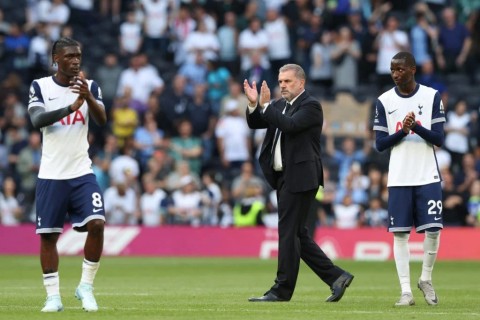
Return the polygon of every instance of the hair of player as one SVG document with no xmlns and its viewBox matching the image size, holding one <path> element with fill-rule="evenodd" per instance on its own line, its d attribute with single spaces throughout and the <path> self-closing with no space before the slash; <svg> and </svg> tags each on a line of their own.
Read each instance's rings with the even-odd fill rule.
<svg viewBox="0 0 480 320">
<path fill-rule="evenodd" d="M 402 51 L 404 52 L 399 52 L 393 56 L 392 60 L 404 60 L 407 66 L 414 67 L 416 66 L 416 62 L 414 56 L 409 52 Z"/>
<path fill-rule="evenodd" d="M 76 46 L 80 47 L 80 43 L 75 40 L 68 37 L 62 37 L 54 42 L 52 48 L 52 60 L 54 63 L 54 55 L 58 53 L 58 51 L 66 47 Z"/>
<path fill-rule="evenodd" d="M 279 69 L 280 74 L 281 72 L 285 72 L 291 70 L 292 70 L 295 72 L 295 76 L 299 79 L 304 80 L 306 80 L 306 76 L 304 71 L 302 67 L 296 64 L 287 64 L 283 66 Z"/>
</svg>

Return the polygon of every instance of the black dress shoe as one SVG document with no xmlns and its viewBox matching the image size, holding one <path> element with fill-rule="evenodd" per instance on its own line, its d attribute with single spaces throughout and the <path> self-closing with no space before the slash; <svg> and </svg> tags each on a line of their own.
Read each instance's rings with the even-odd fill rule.
<svg viewBox="0 0 480 320">
<path fill-rule="evenodd" d="M 249 302 L 276 302 L 289 301 L 281 298 L 271 292 L 267 292 L 266 294 L 260 297 L 253 297 L 248 299 Z"/>
<path fill-rule="evenodd" d="M 347 272 L 345 272 L 332 284 L 331 289 L 332 295 L 327 298 L 325 302 L 337 302 L 341 299 L 345 292 L 347 287 L 349 286 L 352 281 L 354 277 L 353 275 Z"/>
</svg>

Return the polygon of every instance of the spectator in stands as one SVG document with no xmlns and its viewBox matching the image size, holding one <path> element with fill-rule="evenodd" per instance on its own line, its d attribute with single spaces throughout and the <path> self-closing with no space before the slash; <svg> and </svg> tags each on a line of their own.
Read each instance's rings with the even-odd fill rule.
<svg viewBox="0 0 480 320">
<path fill-rule="evenodd" d="M 430 11 L 427 4 L 423 2 L 419 2 L 414 5 L 415 23 L 411 29 L 410 34 L 412 53 L 415 57 L 418 66 L 422 66 L 425 62 L 433 60 L 435 56 L 435 52 L 438 48 L 438 28 L 437 28 L 435 15 Z"/>
<path fill-rule="evenodd" d="M 335 220 L 333 206 L 335 200 L 336 194 L 337 183 L 331 179 L 331 175 L 330 170 L 327 166 L 323 168 L 324 178 L 324 183 L 323 188 L 319 188 L 316 196 L 317 204 L 317 214 L 320 226 L 325 227 L 330 227 L 334 225 Z"/>
<path fill-rule="evenodd" d="M 326 96 L 330 96 L 333 83 L 333 74 L 332 53 L 335 47 L 333 43 L 333 34 L 331 31 L 325 30 L 320 36 L 318 40 L 312 46 L 310 56 L 311 64 L 309 73 L 309 77 L 313 85 L 320 86 L 324 91 Z"/>
<path fill-rule="evenodd" d="M 376 69 L 378 80 L 378 86 L 380 89 L 386 87 L 386 83 L 389 87 L 391 82 L 390 63 L 393 56 L 400 51 L 408 51 L 409 43 L 408 34 L 404 31 L 399 29 L 399 21 L 397 17 L 391 14 L 386 20 L 384 27 L 379 33 L 374 44 L 378 51 L 378 55 Z"/>
<path fill-rule="evenodd" d="M 460 169 L 461 171 L 462 160 L 464 156 L 470 149 L 469 143 L 470 131 L 470 115 L 467 111 L 467 106 L 465 100 L 460 100 L 455 103 L 454 110 L 447 112 L 447 121 L 445 125 L 445 133 L 446 133 L 444 146 L 451 156 L 451 169 L 453 174 L 456 174 Z"/>
<path fill-rule="evenodd" d="M 448 7 L 443 10 L 442 15 L 443 24 L 440 28 L 439 37 L 439 42 L 440 48 L 437 52 L 437 56 L 436 56 L 438 65 L 441 71 L 445 73 L 456 72 L 462 71 L 466 63 L 472 44 L 472 40 L 469 32 L 464 24 L 457 22 L 455 9 L 451 7 Z"/>
<path fill-rule="evenodd" d="M 242 197 L 236 200 L 233 207 L 233 226 L 238 227 L 250 227 L 263 225 L 263 221 L 262 218 L 266 211 L 266 207 L 265 198 L 263 194 L 263 183 L 251 181 L 246 183 Z"/>
<path fill-rule="evenodd" d="M 262 53 L 257 51 L 255 52 L 251 52 L 250 55 L 251 66 L 241 74 L 240 79 L 247 79 L 251 84 L 254 80 L 257 83 L 261 83 L 265 80 L 270 87 L 274 88 L 276 84 L 273 81 L 274 77 L 272 77 L 273 69 L 271 72 L 270 68 L 265 68 L 262 64 Z M 278 74 L 278 69 L 277 72 Z"/>
<path fill-rule="evenodd" d="M 102 191 L 105 191 L 110 185 L 110 180 L 109 171 L 111 164 L 112 160 L 119 155 L 118 142 L 116 136 L 112 134 L 108 134 L 105 139 L 103 149 L 98 152 L 93 158 L 93 164 L 92 168 L 95 174 L 98 183 Z"/>
<path fill-rule="evenodd" d="M 109 170 L 109 174 L 110 180 L 114 183 L 120 183 L 124 184 L 128 187 L 133 187 L 137 190 L 137 183 L 140 172 L 140 168 L 138 162 L 133 156 L 133 149 L 130 142 L 128 142 L 122 147 L 121 147 L 119 155 L 114 158 L 111 162 Z"/>
<path fill-rule="evenodd" d="M 16 169 L 20 179 L 20 189 L 24 195 L 26 204 L 25 212 L 29 215 L 34 207 L 35 193 L 36 182 L 40 166 L 41 154 L 41 137 L 39 132 L 35 131 L 30 133 L 28 146 L 27 146 L 19 153 Z"/>
<path fill-rule="evenodd" d="M 110 225 L 133 225 L 137 224 L 138 215 L 137 211 L 137 198 L 134 190 L 127 185 L 126 181 L 117 181 L 113 180 L 114 182 L 112 186 L 105 190 L 104 197 L 106 219 Z"/>
<path fill-rule="evenodd" d="M 204 205 L 204 212 L 203 214 L 205 223 L 208 225 L 218 225 L 220 221 L 220 218 L 218 214 L 219 206 L 222 200 L 222 191 L 220 187 L 215 179 L 215 171 L 205 171 L 201 176 L 204 196 L 210 200 Z"/>
<path fill-rule="evenodd" d="M 253 17 L 249 22 L 248 28 L 240 32 L 238 43 L 238 48 L 241 59 L 241 71 L 245 72 L 253 66 L 252 56 L 255 52 L 259 55 L 260 65 L 265 69 L 269 69 L 270 65 L 267 53 L 270 39 L 268 37 L 268 33 L 263 29 L 261 20 L 257 17 Z"/>
<path fill-rule="evenodd" d="M 203 196 L 202 193 L 198 191 L 197 183 L 193 177 L 188 175 L 181 178 L 179 182 L 179 189 L 174 191 L 171 196 L 170 202 L 167 207 L 167 224 L 184 225 L 199 226 L 202 221 Z"/>
<path fill-rule="evenodd" d="M 436 73 L 434 63 L 432 60 L 426 60 L 422 65 L 420 70 L 420 74 L 418 77 L 418 83 L 431 87 L 437 90 L 441 95 L 445 105 L 446 105 L 446 95 L 448 95 L 447 89 L 446 85 L 439 75 Z"/>
<path fill-rule="evenodd" d="M 369 204 L 367 208 L 363 213 L 360 218 L 360 224 L 365 226 L 374 227 L 384 227 L 388 226 L 389 221 L 388 220 L 388 211 L 383 207 L 382 202 L 380 198 L 370 198 Z"/>
<path fill-rule="evenodd" d="M 198 84 L 195 86 L 194 97 L 188 102 L 187 107 L 188 119 L 191 123 L 192 127 L 192 135 L 201 139 L 202 143 L 202 166 L 208 166 L 214 153 L 215 148 L 214 133 L 217 120 L 217 115 L 211 103 L 207 99 L 206 94 L 207 84 Z"/>
<path fill-rule="evenodd" d="M 218 28 L 217 35 L 218 40 L 220 45 L 219 50 L 219 58 L 220 64 L 227 68 L 231 72 L 229 73 L 238 74 L 239 70 L 238 63 L 237 45 L 239 32 L 236 26 L 236 20 L 237 18 L 234 12 L 228 10 L 224 15 L 224 24 Z"/>
<path fill-rule="evenodd" d="M 202 84 L 206 83 L 208 70 L 207 69 L 207 64 L 202 53 L 197 51 L 195 60 L 192 62 L 188 61 L 179 68 L 178 75 L 179 75 L 185 78 L 186 81 L 183 94 L 189 98 L 193 97 L 194 93 L 194 89 L 197 84 Z"/>
<path fill-rule="evenodd" d="M 105 17 L 106 16 L 111 15 L 111 18 L 112 22 L 116 23 L 120 21 L 120 14 L 121 10 L 122 0 L 100 0 L 100 14 Z"/>
<path fill-rule="evenodd" d="M 4 44 L 3 44 L 5 52 L 6 66 L 8 71 L 13 71 L 17 70 L 20 71 L 24 81 L 28 80 L 28 72 L 27 70 L 29 66 L 28 61 L 28 53 L 30 42 L 30 38 L 22 29 L 18 22 L 14 22 L 10 24 L 10 29 L 4 40 Z"/>
<path fill-rule="evenodd" d="M 130 87 L 126 87 L 124 91 L 124 95 L 116 100 L 114 108 L 113 108 L 111 117 L 112 121 L 112 131 L 118 140 L 119 146 L 123 146 L 126 139 L 133 137 L 135 131 L 138 125 L 139 121 L 139 117 L 137 112 L 133 106 L 135 102 L 132 98 L 132 91 Z"/>
<path fill-rule="evenodd" d="M 343 25 L 338 31 L 331 55 L 331 60 L 333 64 L 333 88 L 337 91 L 344 91 L 353 92 L 358 84 L 358 61 L 361 57 L 361 49 L 359 44 L 353 37 L 351 30 L 347 27 Z"/>
<path fill-rule="evenodd" d="M 19 97 L 16 92 L 6 92 L 2 102 L 0 104 L 3 110 L 3 116 L 4 126 L 14 126 L 18 127 L 21 132 L 22 136 L 27 136 L 27 129 L 26 107 Z"/>
<path fill-rule="evenodd" d="M 480 180 L 475 180 L 477 181 L 473 182 L 470 188 L 470 194 L 468 200 L 468 214 L 466 218 L 466 224 L 470 226 L 475 226 L 480 227 Z"/>
<path fill-rule="evenodd" d="M 69 0 L 68 4 L 71 10 L 71 14 L 70 16 L 69 23 L 80 27 L 84 30 L 89 34 L 93 34 L 96 30 L 95 27 L 98 22 L 97 15 L 95 9 L 95 0 Z"/>
<path fill-rule="evenodd" d="M 152 156 L 156 148 L 164 147 L 165 143 L 164 138 L 164 134 L 162 130 L 158 129 L 154 116 L 152 112 L 147 111 L 144 115 L 142 125 L 136 128 L 134 134 L 134 146 L 136 150 L 137 157 L 140 161 L 140 165 L 142 169 L 145 169 L 148 161 Z"/>
<path fill-rule="evenodd" d="M 156 55 L 160 55 L 161 58 L 166 58 L 169 41 L 168 34 L 168 27 L 170 18 L 169 16 L 169 12 L 173 12 L 173 8 L 174 2 L 167 0 L 141 0 L 140 2 L 145 14 L 145 20 L 143 25 L 144 43 L 144 47 L 147 54 L 151 56 Z"/>
<path fill-rule="evenodd" d="M 225 116 L 226 112 L 225 111 L 225 105 L 232 103 L 229 101 L 234 101 L 239 110 L 240 114 L 244 114 L 248 101 L 242 91 L 241 84 L 235 81 L 231 81 L 229 84 L 229 90 L 227 95 L 223 97 L 221 101 L 221 105 L 219 113 L 219 117 Z"/>
<path fill-rule="evenodd" d="M 335 227 L 341 229 L 348 229 L 355 228 L 359 226 L 359 219 L 361 212 L 361 206 L 353 202 L 352 198 L 349 194 L 345 194 L 341 202 L 333 206 L 334 210 L 335 220 Z"/>
<path fill-rule="evenodd" d="M 28 54 L 28 60 L 30 75 L 29 81 L 32 81 L 34 79 L 40 78 L 48 74 L 50 66 L 50 59 L 49 55 L 50 51 L 50 39 L 48 35 L 47 25 L 43 22 L 39 22 L 35 27 L 35 34 L 31 40 L 29 47 Z"/>
<path fill-rule="evenodd" d="M 70 8 L 66 5 L 64 0 L 53 0 L 51 1 L 43 0 L 39 2 L 37 7 L 38 17 L 38 21 L 47 23 L 48 27 L 48 32 L 51 40 L 54 41 L 60 38 L 61 28 L 68 22 L 70 15 Z"/>
<path fill-rule="evenodd" d="M 144 226 L 152 227 L 161 225 L 165 223 L 165 217 L 161 210 L 161 203 L 167 196 L 166 192 L 161 189 L 156 187 L 155 177 L 151 174 L 146 174 L 142 176 L 142 182 L 144 193 L 140 196 L 139 205 L 140 207 L 141 221 Z"/>
<path fill-rule="evenodd" d="M 102 94 L 104 103 L 106 108 L 107 114 L 110 114 L 111 109 L 114 104 L 114 99 L 116 95 L 119 83 L 119 80 L 123 70 L 118 61 L 118 58 L 116 54 L 112 52 L 108 52 L 104 57 L 102 64 L 96 68 L 95 77 L 102 86 Z"/>
<path fill-rule="evenodd" d="M 278 9 L 271 8 L 267 10 L 266 17 L 266 21 L 264 25 L 264 28 L 267 34 L 269 40 L 268 45 L 268 55 L 270 62 L 271 78 L 275 79 L 280 68 L 291 61 L 292 54 L 290 48 L 290 42 L 287 24 L 284 17 L 280 15 Z"/>
<path fill-rule="evenodd" d="M 305 70 L 309 71 L 311 63 L 310 56 L 311 47 L 320 36 L 324 29 L 324 21 L 321 15 L 317 14 L 312 14 L 312 11 L 308 9 L 300 9 L 300 21 L 298 26 L 296 29 L 296 48 L 296 60 L 302 65 Z"/>
<path fill-rule="evenodd" d="M 217 146 L 224 175 L 224 179 L 227 181 L 231 181 L 231 179 L 239 173 L 241 167 L 244 162 L 251 159 L 251 142 L 250 138 L 251 132 L 243 115 L 239 113 L 239 108 L 234 100 L 225 106 L 226 115 L 220 118 L 215 129 L 215 133 L 217 140 Z"/>
<path fill-rule="evenodd" d="M 208 99 L 213 109 L 212 110 L 215 115 L 218 116 L 220 109 L 220 105 L 222 98 L 228 94 L 229 84 L 231 80 L 231 75 L 228 69 L 224 67 L 220 66 L 218 59 L 211 59 L 207 61 L 207 82 L 208 88 L 207 93 Z"/>
<path fill-rule="evenodd" d="M 170 171 L 167 177 L 166 184 L 166 191 L 170 193 L 181 187 L 180 186 L 180 182 L 183 177 L 188 176 L 195 180 L 197 186 L 200 185 L 200 177 L 191 171 L 188 161 L 182 160 L 178 161 L 174 162 L 174 171 Z"/>
<path fill-rule="evenodd" d="M 217 29 L 217 25 L 216 18 L 212 16 L 212 14 L 206 10 L 205 6 L 199 5 L 195 5 L 193 8 L 193 15 L 198 24 L 203 23 L 205 26 L 207 32 L 212 33 L 216 33 Z"/>
<path fill-rule="evenodd" d="M 16 167 L 18 160 L 20 152 L 28 145 L 28 134 L 26 130 L 22 130 L 16 126 L 13 125 L 8 128 L 4 137 L 3 138 L 4 143 L 2 144 L 8 152 L 8 172 L 16 176 Z"/>
<path fill-rule="evenodd" d="M 367 156 L 370 151 L 370 146 L 363 139 L 363 148 L 357 150 L 355 140 L 351 137 L 344 137 L 341 146 L 341 150 L 337 150 L 335 147 L 334 137 L 330 129 L 327 126 L 324 131 L 326 138 L 326 151 L 329 156 L 332 157 L 338 167 L 338 181 L 340 184 L 344 182 L 346 177 L 348 174 L 353 163 L 357 162 L 362 166 L 366 160 Z"/>
<path fill-rule="evenodd" d="M 437 161 L 439 169 L 441 172 L 446 169 L 450 169 L 451 167 L 451 154 L 442 147 L 439 147 L 435 146 L 434 148 Z"/>
<path fill-rule="evenodd" d="M 142 28 L 141 23 L 136 19 L 136 15 L 134 11 L 129 11 L 126 16 L 126 20 L 121 23 L 119 31 L 119 42 L 120 54 L 124 57 L 128 58 L 135 55 L 139 53 L 143 43 Z"/>
<path fill-rule="evenodd" d="M 220 48 L 220 44 L 216 35 L 216 34 L 208 30 L 204 20 L 197 20 L 196 30 L 188 34 L 184 41 L 183 46 L 185 51 L 187 55 L 186 62 L 189 63 L 194 63 L 197 59 L 197 57 L 200 53 L 202 56 L 204 61 L 211 59 L 218 59 L 218 52 Z"/>
<path fill-rule="evenodd" d="M 125 88 L 129 86 L 132 90 L 132 98 L 142 104 L 140 112 L 145 111 L 149 97 L 153 94 L 158 96 L 162 93 L 164 86 L 164 81 L 158 73 L 157 69 L 148 62 L 148 57 L 144 54 L 141 53 L 134 56 L 130 59 L 130 67 L 122 71 L 119 81 L 117 96 L 121 96 L 125 94 Z"/>
<path fill-rule="evenodd" d="M 166 137 L 171 137 L 178 134 L 177 129 L 179 122 L 183 119 L 188 117 L 188 113 L 187 106 L 189 101 L 188 97 L 184 93 L 187 81 L 184 76 L 178 74 L 173 77 L 171 90 L 164 90 L 159 98 L 159 108 L 156 110 L 155 117 L 160 129 L 162 129 L 165 133 Z"/>
<path fill-rule="evenodd" d="M 377 49 L 375 45 L 375 41 L 378 35 L 379 29 L 374 21 L 369 20 L 367 23 L 367 32 L 364 37 L 361 43 L 360 42 L 361 48 L 362 56 L 360 60 L 359 67 L 359 77 L 360 83 L 364 84 L 368 84 L 372 81 L 372 77 L 375 75 L 376 71 L 377 53 Z"/>
<path fill-rule="evenodd" d="M 183 44 L 188 35 L 194 31 L 196 27 L 196 21 L 192 18 L 188 5 L 181 5 L 175 17 L 173 17 L 171 26 L 170 27 L 172 35 L 171 51 L 175 53 L 174 58 L 174 62 L 177 66 L 181 65 L 185 62 L 187 57 L 187 53 L 184 48 Z"/>
<path fill-rule="evenodd" d="M 352 203 L 366 206 L 368 203 L 368 195 L 367 191 L 369 184 L 368 177 L 362 174 L 360 162 L 353 162 L 347 175 L 344 180 L 340 181 L 337 190 L 335 202 L 338 203 L 342 203 L 346 195 L 350 196 Z"/>
<path fill-rule="evenodd" d="M 254 165 L 249 161 L 247 161 L 242 164 L 240 174 L 233 179 L 231 189 L 231 196 L 233 200 L 237 202 L 246 197 L 246 192 L 248 187 L 252 185 L 258 186 L 262 193 L 266 191 L 265 188 L 266 187 L 261 178 L 255 175 L 254 170 Z"/>
<path fill-rule="evenodd" d="M 200 138 L 192 135 L 192 123 L 187 119 L 183 119 L 179 124 L 178 129 L 179 135 L 172 138 L 169 145 L 171 157 L 177 162 L 182 160 L 189 162 L 189 167 L 191 172 L 197 175 L 200 175 L 202 164 L 202 154 L 203 150 L 202 146 L 202 142 Z"/>
<path fill-rule="evenodd" d="M 157 148 L 154 152 L 152 157 L 148 161 L 144 174 L 150 174 L 154 178 L 155 186 L 160 189 L 167 190 L 167 178 L 169 174 L 173 171 L 173 160 L 169 157 L 167 152 L 165 148 Z"/>
<path fill-rule="evenodd" d="M 476 169 L 475 157 L 474 157 L 473 153 L 468 152 L 463 155 L 461 166 L 457 172 L 452 172 L 454 178 L 454 182 L 456 189 L 462 196 L 466 201 L 468 198 L 468 193 L 472 184 L 475 180 L 479 179 L 479 173 Z"/>
<path fill-rule="evenodd" d="M 20 205 L 17 197 L 16 190 L 16 183 L 12 177 L 8 177 L 4 179 L 3 184 L 2 192 L 0 192 L 0 225 L 7 226 L 13 226 L 18 225 L 24 220 L 23 213 L 23 209 Z"/>
<path fill-rule="evenodd" d="M 443 222 L 444 226 L 461 226 L 465 225 L 465 220 L 468 213 L 467 203 L 464 200 L 462 195 L 455 186 L 453 178 L 451 173 L 448 169 L 441 172 L 442 178 L 442 197 L 443 207 L 442 212 Z"/>
</svg>

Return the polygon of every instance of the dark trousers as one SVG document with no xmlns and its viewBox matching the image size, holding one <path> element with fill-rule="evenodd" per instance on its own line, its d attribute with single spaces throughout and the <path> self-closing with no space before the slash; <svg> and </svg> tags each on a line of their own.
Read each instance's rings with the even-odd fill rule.
<svg viewBox="0 0 480 320">
<path fill-rule="evenodd" d="M 297 279 L 301 258 L 315 273 L 320 279 L 330 286 L 345 271 L 334 265 L 313 239 L 309 236 L 308 231 L 305 225 L 308 215 L 315 200 L 316 189 L 304 192 L 292 193 L 287 190 L 283 177 L 280 172 L 277 184 L 278 209 L 279 219 L 278 226 L 279 240 L 278 263 L 277 275 L 273 286 L 270 290 L 278 296 L 284 299 L 290 300 L 294 291 Z"/>
</svg>

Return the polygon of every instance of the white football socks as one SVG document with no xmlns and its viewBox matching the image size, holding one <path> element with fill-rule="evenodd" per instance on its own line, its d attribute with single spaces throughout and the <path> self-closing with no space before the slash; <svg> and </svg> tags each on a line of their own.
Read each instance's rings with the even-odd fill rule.
<svg viewBox="0 0 480 320">
<path fill-rule="evenodd" d="M 394 256 L 397 272 L 399 279 L 402 293 L 412 293 L 410 282 L 410 272 L 409 265 L 410 255 L 408 243 L 410 233 L 394 233 L 394 247 L 393 245 Z"/>
<path fill-rule="evenodd" d="M 94 279 L 99 267 L 100 262 L 92 262 L 85 259 L 83 261 L 82 270 L 81 283 L 90 284 L 88 285 L 93 285 Z"/>
<path fill-rule="evenodd" d="M 43 274 L 43 283 L 46 290 L 48 296 L 60 295 L 59 286 L 59 276 L 58 272 L 53 273 Z"/>
<path fill-rule="evenodd" d="M 431 281 L 432 277 L 432 272 L 434 264 L 436 260 L 440 239 L 440 231 L 432 232 L 426 231 L 425 235 L 423 247 L 424 247 L 424 254 L 422 267 L 422 271 L 420 279 L 423 281 Z"/>
</svg>

